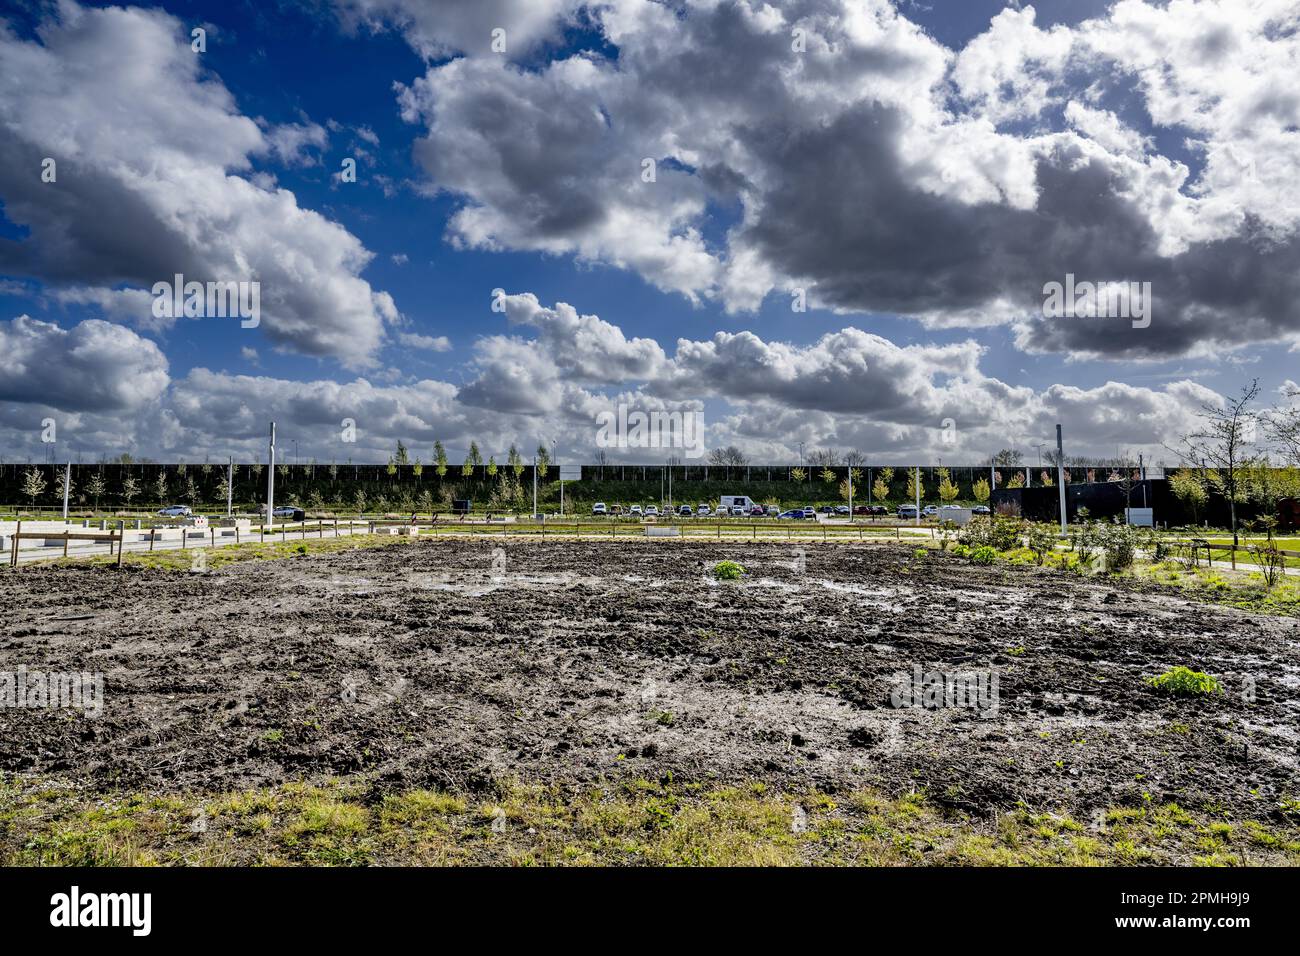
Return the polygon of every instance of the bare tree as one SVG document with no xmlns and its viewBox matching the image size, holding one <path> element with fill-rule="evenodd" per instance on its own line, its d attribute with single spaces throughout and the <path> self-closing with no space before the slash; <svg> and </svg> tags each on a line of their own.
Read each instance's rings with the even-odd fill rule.
<svg viewBox="0 0 1300 956">
<path fill-rule="evenodd" d="M 1119 477 L 1113 478 L 1114 482 L 1125 496 L 1125 510 L 1131 509 L 1132 505 L 1131 499 L 1133 490 L 1140 482 L 1140 474 L 1135 463 L 1126 453 L 1122 453 L 1116 467 L 1116 473 Z"/>
<path fill-rule="evenodd" d="M 1023 465 L 1023 453 L 1017 449 L 1010 448 L 1000 450 L 993 458 L 994 465 L 1005 467 L 1013 467 Z"/>
<path fill-rule="evenodd" d="M 1266 416 L 1266 427 L 1270 437 L 1280 446 L 1285 457 L 1290 464 L 1300 465 L 1300 387 L 1288 383 L 1286 393 L 1287 403 L 1277 406 Z"/>
<path fill-rule="evenodd" d="M 1238 397 L 1225 400 L 1222 406 L 1210 403 L 1201 404 L 1202 425 L 1197 430 L 1181 438 L 1181 450 L 1171 448 L 1192 464 L 1210 468 L 1210 481 L 1219 487 L 1229 502 L 1234 546 L 1239 545 L 1239 538 L 1236 506 L 1243 490 L 1243 471 L 1251 460 L 1250 447 L 1254 441 L 1257 419 L 1252 407 L 1260 392 L 1257 379 L 1242 388 Z"/>
<path fill-rule="evenodd" d="M 710 453 L 708 459 L 709 463 L 715 465 L 744 465 L 748 464 L 748 459 L 740 449 L 733 445 L 722 448 L 713 449 Z"/>
<path fill-rule="evenodd" d="M 831 449 L 817 449 L 810 452 L 806 460 L 805 465 L 812 467 L 823 467 L 840 465 L 840 461 L 838 453 Z"/>
</svg>

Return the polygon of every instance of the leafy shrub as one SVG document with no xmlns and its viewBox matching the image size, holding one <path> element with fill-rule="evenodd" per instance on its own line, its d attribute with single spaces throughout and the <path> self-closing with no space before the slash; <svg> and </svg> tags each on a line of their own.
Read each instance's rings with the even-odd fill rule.
<svg viewBox="0 0 1300 956">
<path fill-rule="evenodd" d="M 946 519 L 939 522 L 938 529 L 938 537 L 940 550 L 946 552 L 952 544 L 954 539 L 958 536 L 959 529 L 956 523 L 950 519 Z"/>
<path fill-rule="evenodd" d="M 974 518 L 968 523 L 959 536 L 961 543 L 974 548 L 985 546 L 991 547 L 996 551 L 1007 551 L 1019 546 L 1024 524 L 1020 519 L 994 516 L 980 516 Z"/>
<path fill-rule="evenodd" d="M 1047 556 L 1054 551 L 1056 542 L 1056 534 L 1055 527 L 1049 524 L 1036 522 L 1029 524 L 1027 531 L 1027 547 L 1033 554 L 1037 565 L 1042 566 Z"/>
<path fill-rule="evenodd" d="M 1069 527 L 1068 534 L 1071 550 L 1075 553 L 1077 560 L 1076 568 L 1082 571 L 1091 567 L 1099 545 L 1099 537 L 1094 524 L 1085 521 Z M 1080 516 L 1087 509 L 1079 508 Z"/>
<path fill-rule="evenodd" d="M 1101 549 L 1105 556 L 1107 570 L 1113 573 L 1126 569 L 1132 565 L 1139 547 L 1149 546 L 1153 536 L 1149 530 L 1120 523 L 1098 525 L 1098 537 Z"/>
<path fill-rule="evenodd" d="M 1146 679 L 1157 691 L 1173 696 L 1193 696 L 1205 694 L 1222 693 L 1222 687 L 1218 679 L 1206 673 L 1192 670 L 1179 664 L 1162 675 Z"/>
<path fill-rule="evenodd" d="M 976 548 L 970 553 L 970 559 L 972 563 L 982 565 L 991 565 L 995 562 L 997 555 L 997 551 L 991 546 L 984 545 Z"/>
<path fill-rule="evenodd" d="M 1248 551 L 1251 558 L 1259 568 L 1266 586 L 1271 589 L 1276 585 L 1284 573 L 1285 559 L 1278 547 L 1276 541 L 1271 538 L 1265 543 L 1249 546 Z"/>
<path fill-rule="evenodd" d="M 957 557 L 968 557 L 970 553 L 971 549 L 967 546 L 963 544 L 957 544 L 952 547 L 952 554 Z"/>
<path fill-rule="evenodd" d="M 743 566 L 736 562 L 728 560 L 724 560 L 717 563 L 713 569 L 715 577 L 719 580 L 732 580 L 739 579 L 745 572 Z"/>
<path fill-rule="evenodd" d="M 915 549 L 914 554 L 914 558 L 923 559 L 927 556 L 929 550 L 923 547 Z"/>
</svg>

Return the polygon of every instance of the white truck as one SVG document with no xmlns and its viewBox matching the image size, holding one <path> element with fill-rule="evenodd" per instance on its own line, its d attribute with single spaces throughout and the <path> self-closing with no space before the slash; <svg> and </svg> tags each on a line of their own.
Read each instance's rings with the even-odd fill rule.
<svg viewBox="0 0 1300 956">
<path fill-rule="evenodd" d="M 738 495 L 723 495 L 720 499 L 720 506 L 719 510 L 727 514 L 732 507 L 738 507 L 742 508 L 744 513 L 748 514 L 753 506 L 753 502 L 748 496 Z"/>
</svg>

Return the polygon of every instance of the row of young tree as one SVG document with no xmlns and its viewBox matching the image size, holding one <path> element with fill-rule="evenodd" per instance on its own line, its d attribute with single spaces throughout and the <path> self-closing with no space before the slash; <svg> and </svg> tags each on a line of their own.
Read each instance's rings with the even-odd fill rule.
<svg viewBox="0 0 1300 956">
<path fill-rule="evenodd" d="M 1175 495 L 1193 507 L 1204 507 L 1212 494 L 1220 495 L 1228 504 L 1234 545 L 1239 544 L 1239 506 L 1250 503 L 1256 511 L 1255 526 L 1266 530 L 1270 539 L 1278 520 L 1279 502 L 1300 495 L 1300 388 L 1288 383 L 1282 401 L 1267 408 L 1259 408 L 1260 387 L 1257 379 L 1242 387 L 1237 395 L 1220 403 L 1202 403 L 1200 410 L 1200 426 L 1181 438 L 1175 450 L 1185 465 L 1170 480 Z"/>
<path fill-rule="evenodd" d="M 1300 495 L 1300 403 L 1300 389 L 1290 390 L 1283 405 L 1258 409 L 1259 385 L 1255 380 L 1232 399 L 1202 405 L 1200 425 L 1168 448 L 1183 464 L 1169 479 L 1172 492 L 1195 513 L 1217 495 L 1227 501 L 1234 537 L 1238 532 L 1238 505 L 1249 504 L 1266 519 L 1276 514 L 1279 500 Z M 363 503 L 423 509 L 464 496 L 507 507 L 522 505 L 527 497 L 523 477 L 528 467 L 516 447 L 511 446 L 502 465 L 491 455 L 485 460 L 476 442 L 471 442 L 463 464 L 453 466 L 441 441 L 436 441 L 427 466 L 400 441 L 383 469 L 390 486 L 356 480 L 345 490 L 339 480 L 343 466 L 277 466 L 277 481 L 309 507 Z M 1058 477 L 1054 450 L 1044 455 L 1052 467 L 1033 469 L 1023 465 L 1024 456 L 1018 449 L 1002 449 L 994 458 L 988 478 L 969 468 L 962 488 L 950 468 L 864 468 L 860 452 L 814 451 L 805 466 L 781 469 L 799 497 L 855 499 L 888 505 L 893 501 L 931 500 L 988 502 L 992 488 L 1020 488 L 1035 483 L 1051 487 Z M 125 470 L 112 488 L 102 470 L 92 472 L 80 486 L 67 489 L 69 499 L 95 504 L 110 500 L 129 508 L 136 502 L 224 503 L 228 494 L 240 500 L 259 500 L 264 491 L 262 464 L 243 466 L 248 479 L 229 489 L 226 467 L 208 464 L 190 467 L 179 463 L 170 474 L 164 465 L 148 481 Z M 1110 481 L 1130 490 L 1141 477 L 1135 463 L 1123 456 L 1106 462 L 1067 458 L 1060 473 L 1064 480 Z M 40 467 L 30 466 L 21 477 L 21 493 L 33 505 L 52 492 L 57 502 L 64 498 L 64 469 L 54 469 L 52 481 Z M 749 467 L 746 458 L 737 448 L 724 448 L 709 456 L 713 465 Z M 553 455 L 543 444 L 534 453 L 539 483 L 548 483 Z M 438 480 L 433 487 L 421 487 L 426 466 Z M 329 487 L 316 480 L 318 467 L 329 477 Z M 407 487 L 406 476 L 415 478 L 415 486 Z"/>
</svg>

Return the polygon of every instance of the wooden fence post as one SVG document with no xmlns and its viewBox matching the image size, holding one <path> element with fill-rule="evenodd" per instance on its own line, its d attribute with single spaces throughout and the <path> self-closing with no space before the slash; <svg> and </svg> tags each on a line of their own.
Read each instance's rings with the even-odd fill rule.
<svg viewBox="0 0 1300 956">
<path fill-rule="evenodd" d="M 22 520 L 18 519 L 12 540 L 11 557 L 10 566 L 16 568 L 18 564 L 18 552 L 19 542 L 21 534 Z"/>
<path fill-rule="evenodd" d="M 124 545 L 124 538 L 125 522 L 120 520 L 117 534 L 118 544 L 118 550 L 117 567 L 120 568 L 123 566 Z"/>
</svg>

